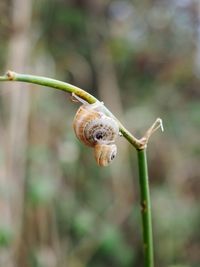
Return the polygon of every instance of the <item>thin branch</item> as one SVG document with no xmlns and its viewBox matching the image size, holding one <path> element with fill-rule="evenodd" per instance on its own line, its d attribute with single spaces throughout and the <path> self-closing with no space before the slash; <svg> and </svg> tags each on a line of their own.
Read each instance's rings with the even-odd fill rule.
<svg viewBox="0 0 200 267">
<path fill-rule="evenodd" d="M 22 74 L 16 73 L 12 71 L 8 71 L 4 76 L 0 76 L 0 81 L 17 81 L 31 83 L 40 85 L 50 87 L 70 93 L 73 93 L 85 100 L 89 103 L 94 103 L 98 100 L 93 96 L 84 90 L 70 84 L 57 80 L 40 76 L 29 75 L 27 74 Z M 115 118 L 118 122 L 121 134 L 126 138 L 128 142 L 132 144 L 136 149 L 140 149 L 140 148 L 143 144 L 140 140 L 133 136 L 122 124 L 105 106 L 103 106 L 104 112 L 111 117 Z"/>
<path fill-rule="evenodd" d="M 144 135 L 140 140 L 141 145 L 139 150 L 144 150 L 147 146 L 149 140 L 153 133 L 159 129 L 161 129 L 162 133 L 164 130 L 163 123 L 161 118 L 157 118 L 150 128 L 148 129 Z"/>
<path fill-rule="evenodd" d="M 145 267 L 154 267 L 153 250 L 152 226 L 151 217 L 151 210 L 150 197 L 148 175 L 147 163 L 146 152 L 146 148 L 150 137 L 157 129 L 161 128 L 162 131 L 163 129 L 162 119 L 158 118 L 146 132 L 144 136 L 140 139 L 138 139 L 132 135 L 112 113 L 102 104 L 103 111 L 108 115 L 116 119 L 119 125 L 120 132 L 127 140 L 130 143 L 137 149 L 138 155 L 139 181 L 140 180 L 141 205 L 142 225 L 143 231 L 144 251 Z M 63 82 L 45 77 L 39 76 L 20 74 L 10 71 L 8 71 L 4 76 L 0 76 L 0 81 L 17 81 L 37 84 L 39 85 L 51 87 L 60 90 L 73 94 L 74 94 L 88 102 L 92 104 L 99 100 L 85 91 L 79 88 L 68 83 Z"/>
</svg>

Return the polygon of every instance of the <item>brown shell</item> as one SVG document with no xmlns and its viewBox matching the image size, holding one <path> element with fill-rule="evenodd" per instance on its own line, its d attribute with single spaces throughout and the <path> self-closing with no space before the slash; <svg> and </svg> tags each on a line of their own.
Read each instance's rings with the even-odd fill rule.
<svg viewBox="0 0 200 267">
<path fill-rule="evenodd" d="M 82 105 L 78 110 L 75 116 L 73 123 L 73 127 L 76 135 L 80 141 L 81 141 L 88 146 L 94 147 L 98 142 L 98 144 L 102 143 L 105 144 L 113 143 L 119 134 L 119 128 L 117 122 L 113 119 L 107 116 L 101 112 L 93 109 L 88 108 L 88 106 Z"/>
<path fill-rule="evenodd" d="M 90 142 L 85 134 L 85 129 L 88 123 L 92 120 L 94 120 L 101 117 L 101 116 L 98 111 L 92 110 L 88 110 L 83 104 L 78 110 L 74 118 L 73 125 L 74 130 L 76 135 L 78 139 L 88 146 L 94 146 L 94 143 L 91 143 L 91 140 Z"/>
<path fill-rule="evenodd" d="M 116 156 L 117 152 L 117 148 L 115 144 L 105 145 L 107 144 L 96 144 L 94 148 L 94 153 L 96 161 L 99 166 L 106 166 L 110 164 Z"/>
</svg>

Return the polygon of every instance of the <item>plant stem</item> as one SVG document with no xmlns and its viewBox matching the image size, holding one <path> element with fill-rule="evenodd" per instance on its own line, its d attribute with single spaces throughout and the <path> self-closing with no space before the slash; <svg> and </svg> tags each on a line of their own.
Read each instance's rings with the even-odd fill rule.
<svg viewBox="0 0 200 267">
<path fill-rule="evenodd" d="M 0 81 L 17 81 L 31 83 L 40 85 L 54 88 L 55 89 L 64 91 L 69 93 L 73 93 L 85 100 L 90 104 L 94 103 L 99 100 L 97 99 L 93 96 L 84 90 L 70 84 L 57 80 L 40 76 L 30 75 L 26 74 L 22 74 L 16 73 L 12 71 L 8 71 L 4 76 L 0 76 Z M 128 142 L 132 144 L 136 149 L 140 149 L 140 147 L 144 145 L 126 129 L 118 119 L 114 117 L 114 115 L 104 106 L 103 107 L 103 108 L 106 114 L 116 119 L 118 122 L 121 134 L 126 138 Z"/>
<path fill-rule="evenodd" d="M 143 241 L 144 257 L 145 267 L 153 267 L 154 265 L 153 246 L 152 225 L 151 212 L 150 193 L 149 186 L 148 171 L 147 162 L 146 149 L 142 149 L 144 150 L 138 150 L 138 156 L 139 178 L 140 187 L 141 207 L 142 223 L 143 229 Z"/>
<path fill-rule="evenodd" d="M 127 141 L 137 149 L 138 153 L 138 157 L 139 177 L 140 183 L 142 215 L 143 235 L 144 249 L 145 267 L 154 267 L 153 258 L 153 248 L 152 227 L 151 216 L 150 197 L 149 190 L 148 175 L 146 153 L 146 146 L 150 136 L 157 128 L 162 127 L 162 122 L 159 118 L 149 129 L 144 137 L 140 139 L 138 139 L 132 135 L 112 113 L 103 105 L 103 109 L 106 114 L 114 118 L 118 121 L 119 127 L 121 133 Z M 57 80 L 44 77 L 24 74 L 19 74 L 12 71 L 8 71 L 4 76 L 0 76 L 0 81 L 17 81 L 31 83 L 54 88 L 58 90 L 61 90 L 69 93 L 73 93 L 85 100 L 89 103 L 94 103 L 99 100 L 82 89 L 81 89 L 68 83 L 62 82 Z"/>
</svg>

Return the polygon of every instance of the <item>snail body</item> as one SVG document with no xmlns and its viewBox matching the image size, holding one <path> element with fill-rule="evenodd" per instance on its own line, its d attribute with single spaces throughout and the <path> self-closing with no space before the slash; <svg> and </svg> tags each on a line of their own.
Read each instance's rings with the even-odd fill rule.
<svg viewBox="0 0 200 267">
<path fill-rule="evenodd" d="M 119 134 L 119 127 L 117 121 L 114 119 L 105 115 L 101 110 L 102 103 L 100 102 L 92 104 L 89 104 L 81 99 L 79 97 L 75 96 L 78 100 L 82 102 L 83 104 L 78 110 L 74 118 L 73 125 L 74 130 L 76 135 L 78 139 L 86 145 L 94 148 L 94 154 L 96 161 L 99 166 L 107 166 L 115 157 L 117 152 L 117 148 L 114 143 L 116 139 Z"/>
</svg>

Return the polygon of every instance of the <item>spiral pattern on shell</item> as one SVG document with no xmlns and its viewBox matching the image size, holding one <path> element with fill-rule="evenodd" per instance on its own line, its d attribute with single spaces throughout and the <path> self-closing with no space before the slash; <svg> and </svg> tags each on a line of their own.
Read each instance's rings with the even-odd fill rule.
<svg viewBox="0 0 200 267">
<path fill-rule="evenodd" d="M 97 144 L 109 144 L 113 143 L 119 134 L 119 128 L 117 123 L 114 119 L 107 116 L 103 113 L 95 110 L 90 109 L 83 105 L 79 109 L 76 114 L 74 120 L 73 125 L 75 133 L 79 140 L 81 141 L 88 146 L 94 147 Z"/>
<path fill-rule="evenodd" d="M 110 164 L 114 159 L 116 157 L 117 151 L 117 146 L 114 144 L 107 145 L 105 144 L 96 144 L 94 148 L 94 153 L 96 161 L 99 166 L 106 166 Z"/>
</svg>

